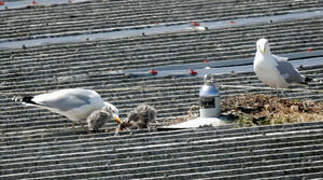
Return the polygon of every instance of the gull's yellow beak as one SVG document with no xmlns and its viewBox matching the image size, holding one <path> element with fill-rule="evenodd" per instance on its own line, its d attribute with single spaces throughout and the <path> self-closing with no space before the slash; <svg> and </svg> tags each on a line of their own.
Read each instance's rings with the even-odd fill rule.
<svg viewBox="0 0 323 180">
<path fill-rule="evenodd" d="M 263 47 L 260 49 L 263 54 L 267 53 L 266 52 L 266 49 L 267 48 Z"/>
<path fill-rule="evenodd" d="M 114 114 L 113 117 L 116 121 L 119 125 L 121 122 L 121 121 L 118 115 L 116 114 Z"/>
</svg>

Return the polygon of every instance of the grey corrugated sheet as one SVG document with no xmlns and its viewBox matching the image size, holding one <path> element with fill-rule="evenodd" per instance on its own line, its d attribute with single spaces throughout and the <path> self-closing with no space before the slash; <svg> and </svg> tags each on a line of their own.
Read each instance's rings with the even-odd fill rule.
<svg viewBox="0 0 323 180">
<path fill-rule="evenodd" d="M 93 135 L 88 135 L 76 133 L 48 133 L 48 134 L 5 139 L 1 146 L 1 159 L 2 179 L 18 179 L 22 178 L 39 179 L 82 179 L 97 178 L 102 177 L 109 179 L 128 179 L 132 178 L 143 179 L 179 179 L 204 178 L 221 179 L 237 177 L 246 179 L 300 177 L 322 177 L 322 159 L 323 154 L 322 145 L 322 123 L 298 124 L 249 128 L 227 129 L 208 128 L 193 130 L 184 130 L 147 133 L 149 132 L 137 132 L 133 134 L 123 134 L 117 138 L 111 134 L 102 133 Z"/>
<path fill-rule="evenodd" d="M 1 76 L 11 82 L 15 81 L 20 82 L 27 76 L 34 79 L 40 79 L 51 78 L 81 74 L 85 76 L 89 73 L 101 72 L 106 73 L 117 70 L 154 67 L 165 65 L 176 65 L 186 63 L 191 63 L 202 62 L 206 57 L 210 62 L 220 60 L 229 60 L 243 58 L 252 58 L 255 52 L 255 43 L 258 38 L 263 37 L 269 38 L 272 45 L 272 50 L 275 54 L 305 52 L 309 49 L 313 51 L 323 50 L 323 32 L 322 34 L 323 19 L 310 19 L 304 20 L 254 26 L 229 28 L 198 33 L 194 32 L 188 32 L 157 35 L 145 37 L 136 37 L 112 40 L 94 41 L 79 43 L 52 45 L 24 49 L 2 50 L 0 53 L 1 62 L 0 63 L 0 72 L 5 76 Z M 12 62 L 19 72 L 12 69 Z"/>
<path fill-rule="evenodd" d="M 245 1 L 223 0 L 219 1 L 205 0 L 191 0 L 183 2 L 175 0 L 157 0 L 153 1 L 147 0 L 133 1 L 129 0 L 115 1 L 107 1 L 100 0 L 81 3 L 45 6 L 31 6 L 27 8 L 11 9 L 0 12 L 0 38 L 4 41 L 10 40 L 33 39 L 31 38 L 60 36 L 112 30 L 123 28 L 148 26 L 152 26 L 156 23 L 174 24 L 185 23 L 196 20 L 229 20 L 233 18 L 255 17 L 256 16 L 284 14 L 295 11 L 316 10 L 322 8 L 323 2 L 319 0 L 313 0 L 301 1 L 287 0 L 283 1 L 275 0 L 268 1 L 264 0 L 258 1 Z"/>
<path fill-rule="evenodd" d="M 198 77 L 190 76 L 170 77 L 130 77 L 122 70 L 138 70 L 164 65 L 176 65 L 202 62 L 206 57 L 209 61 L 230 60 L 238 60 L 242 58 L 252 58 L 255 50 L 255 40 L 265 35 L 272 43 L 272 51 L 277 54 L 306 52 L 310 49 L 315 56 L 322 57 L 323 44 L 322 19 L 318 18 L 261 25 L 220 29 L 203 32 L 185 32 L 109 40 L 93 41 L 78 43 L 58 44 L 22 49 L 1 50 L 0 57 L 0 179 L 222 179 L 311 179 L 323 177 L 322 147 L 323 141 L 323 122 L 317 122 L 247 128 L 215 127 L 206 128 L 148 132 L 144 131 L 125 132 L 118 136 L 108 133 L 88 134 L 77 128 L 72 130 L 71 122 L 60 116 L 50 112 L 31 107 L 25 107 L 10 100 L 13 95 L 22 94 L 36 94 L 50 90 L 73 87 L 81 87 L 95 89 L 107 100 L 118 106 L 122 117 L 139 103 L 146 102 L 154 105 L 158 111 L 158 125 L 165 125 L 173 121 L 167 118 L 185 115 L 190 106 L 198 104 L 198 90 L 203 81 Z M 75 13 L 88 5 L 99 12 L 110 13 L 103 8 L 112 7 L 116 13 L 118 3 L 122 3 L 129 8 L 138 8 L 141 2 L 142 8 L 148 10 L 149 1 L 111 1 L 103 6 L 101 0 L 89 3 L 2 11 L 1 16 L 7 16 L 11 13 L 27 17 L 28 13 L 42 14 L 43 9 L 60 12 L 68 9 Z M 216 75 L 217 84 L 264 87 L 252 72 Z M 268 15 L 271 11 L 279 14 L 287 12 L 288 3 L 294 2 L 300 10 L 318 7 L 323 1 L 286 1 L 286 4 L 279 1 L 259 2 L 250 1 L 244 4 L 259 8 L 264 4 L 272 4 L 273 8 L 265 9 Z M 195 18 L 193 9 L 201 10 L 197 5 L 216 1 L 196 1 L 196 6 L 190 7 L 193 2 L 189 1 L 181 6 L 175 7 L 176 1 L 166 1 L 172 4 L 167 10 L 179 11 L 190 20 Z M 305 90 L 303 91 L 287 91 L 284 96 L 288 98 L 310 99 L 323 102 L 323 93 Z M 238 89 L 224 88 L 220 90 L 224 97 L 248 93 L 271 93 L 266 89 Z M 301 69 L 301 73 L 319 79 L 323 79 L 323 64 L 314 66 L 308 65 Z M 241 17 L 233 9 L 230 16 L 224 17 L 216 12 L 197 17 L 208 19 L 216 18 Z M 245 1 L 219 1 L 219 10 L 225 5 L 236 4 L 235 9 Z M 323 89 L 323 83 L 315 82 L 310 84 L 311 89 Z M 168 22 L 181 22 L 170 13 Z M 183 6 L 189 7 L 186 14 L 178 10 Z M 116 123 L 110 122 L 104 128 L 114 128 Z M 254 11 L 240 11 L 251 17 Z M 48 21 L 54 18 L 50 13 Z M 149 13 L 157 12 L 152 9 Z M 7 36 L 14 37 L 14 33 Z"/>
<path fill-rule="evenodd" d="M 20 49 L 6 50 L 0 52 L 1 59 L 1 91 L 14 95 L 18 93 L 29 93 L 36 94 L 48 90 L 72 87 L 82 87 L 94 89 L 100 92 L 104 98 L 114 103 L 120 108 L 123 117 L 132 107 L 141 102 L 148 102 L 155 105 L 159 110 L 160 117 L 166 117 L 184 115 L 190 106 L 197 103 L 197 91 L 202 82 L 198 77 L 183 77 L 179 78 L 161 77 L 128 78 L 121 70 L 133 69 L 137 67 L 153 67 L 160 64 L 173 64 L 202 62 L 207 55 L 210 62 L 220 60 L 232 60 L 242 58 L 252 58 L 255 50 L 255 40 L 263 34 L 268 34 L 273 45 L 272 51 L 277 54 L 286 53 L 306 52 L 307 48 L 316 51 L 322 50 L 323 35 L 322 30 L 322 19 L 311 19 L 309 20 L 295 21 L 276 24 L 248 27 L 239 27 L 200 33 L 190 32 L 158 35 L 150 37 L 139 37 L 127 39 L 109 40 L 81 43 L 51 45 L 32 48 L 24 50 Z M 69 126 L 69 121 L 62 122 L 63 118 L 46 111 L 42 111 L 36 108 L 26 108 L 22 109 L 8 99 L 3 99 L 4 107 L 8 109 L 1 115 L 8 119 L 13 119 L 5 127 L 15 127 L 11 129 L 5 128 L 11 131 L 24 128 L 33 129 L 49 127 L 60 127 Z M 255 86 L 262 85 L 252 72 L 242 74 L 232 74 L 217 78 L 220 84 L 226 84 L 237 85 L 242 84 Z M 322 101 L 322 94 L 307 91 L 303 92 L 290 92 L 285 94 L 290 97 L 307 98 Z M 306 68 L 301 72 L 316 78 L 322 78 L 322 66 Z M 224 91 L 224 95 L 231 95 L 248 92 L 265 92 L 261 90 L 243 90 L 235 89 Z M 312 83 L 317 88 L 322 88 L 322 83 Z M 20 125 L 27 122 L 35 125 L 26 127 Z M 52 118 L 48 119 L 49 114 Z"/>
<path fill-rule="evenodd" d="M 97 90 L 107 100 L 111 102 L 121 109 L 121 116 L 125 117 L 126 113 L 128 112 L 138 104 L 144 102 L 154 105 L 158 110 L 159 118 L 164 118 L 182 115 L 185 115 L 189 107 L 198 103 L 198 91 L 202 82 L 201 78 L 188 76 L 179 78 L 167 77 L 155 77 L 129 78 L 121 73 L 116 75 L 92 76 L 84 78 L 70 80 L 65 82 L 47 81 L 37 82 L 37 86 L 33 83 L 22 85 L 18 87 L 11 87 L 13 91 L 19 90 L 37 94 L 35 91 L 50 89 L 73 87 L 84 87 Z M 62 121 L 64 118 L 44 110 L 40 110 L 37 108 L 25 107 L 13 102 L 8 98 L 1 100 L 5 111 L 1 111 L 1 117 L 4 117 L 7 122 L 2 126 L 3 131 L 25 131 L 29 130 L 61 128 L 70 126 L 70 121 Z M 254 73 L 241 73 L 235 74 L 220 75 L 216 76 L 217 84 L 236 85 L 243 85 L 263 87 L 264 85 L 259 82 Z M 318 101 L 322 101 L 323 97 L 322 93 L 305 90 L 296 92 L 292 91 L 285 92 L 285 96 L 295 98 L 306 98 Z M 269 90 L 256 89 L 252 90 L 240 89 L 223 88 L 221 92 L 223 96 L 228 96 L 237 95 L 243 93 L 270 93 Z M 301 73 L 317 78 L 323 79 L 323 66 L 312 67 L 304 68 Z M 315 82 L 311 84 L 312 88 L 322 89 L 323 83 Z M 115 126 L 114 122 L 107 126 Z M 160 120 L 162 124 L 164 120 Z"/>
</svg>

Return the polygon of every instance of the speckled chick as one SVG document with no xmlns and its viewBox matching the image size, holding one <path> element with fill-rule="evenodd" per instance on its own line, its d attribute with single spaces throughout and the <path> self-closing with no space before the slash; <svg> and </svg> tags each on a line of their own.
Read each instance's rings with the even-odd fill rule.
<svg viewBox="0 0 323 180">
<path fill-rule="evenodd" d="M 132 111 L 128 113 L 127 119 L 123 120 L 119 125 L 116 130 L 115 134 L 117 135 L 119 132 L 119 131 L 127 128 L 130 129 L 139 129 L 148 128 L 149 130 L 149 124 L 156 119 L 157 113 L 154 107 L 151 106 L 146 104 L 140 104 Z"/>
<path fill-rule="evenodd" d="M 99 128 L 100 128 L 108 121 L 113 119 L 112 113 L 109 111 L 105 111 L 103 107 L 101 110 L 98 110 L 94 111 L 88 116 L 87 121 L 89 130 L 96 132 L 98 132 Z"/>
<path fill-rule="evenodd" d="M 133 111 L 129 112 L 128 117 L 128 121 L 131 125 L 130 129 L 131 128 L 138 128 L 136 129 L 148 128 L 150 122 L 154 121 L 156 117 L 157 114 L 155 109 L 153 107 L 146 104 L 141 104 Z"/>
</svg>

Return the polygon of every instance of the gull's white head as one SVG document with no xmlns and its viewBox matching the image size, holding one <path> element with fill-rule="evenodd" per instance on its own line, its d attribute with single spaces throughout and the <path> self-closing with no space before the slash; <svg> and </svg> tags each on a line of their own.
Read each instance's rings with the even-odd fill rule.
<svg viewBox="0 0 323 180">
<path fill-rule="evenodd" d="M 113 105 L 109 103 L 105 102 L 105 106 L 102 108 L 101 112 L 110 113 L 112 114 L 113 119 L 115 119 L 117 123 L 121 123 L 121 121 L 119 117 L 119 110 Z"/>
<path fill-rule="evenodd" d="M 258 40 L 257 43 L 257 52 L 261 52 L 263 54 L 269 53 L 270 55 L 270 50 L 268 40 L 264 38 L 262 38 Z"/>
</svg>

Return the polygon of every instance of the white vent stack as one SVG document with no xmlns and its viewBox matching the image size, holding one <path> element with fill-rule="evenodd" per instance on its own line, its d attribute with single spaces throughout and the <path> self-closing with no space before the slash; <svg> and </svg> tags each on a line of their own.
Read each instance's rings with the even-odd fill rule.
<svg viewBox="0 0 323 180">
<path fill-rule="evenodd" d="M 204 77 L 204 83 L 200 89 L 199 93 L 200 107 L 200 116 L 195 119 L 188 120 L 181 123 L 165 127 L 168 128 L 197 128 L 207 126 L 218 126 L 233 123 L 233 121 L 226 118 L 227 117 L 221 116 L 221 107 L 220 93 L 219 91 L 214 84 L 214 79 L 211 75 L 207 74 Z"/>
<path fill-rule="evenodd" d="M 219 116 L 221 111 L 220 102 L 220 95 L 219 91 L 214 84 L 214 79 L 208 74 L 207 73 L 204 77 L 204 84 L 200 89 L 199 95 L 200 101 L 200 117 L 203 118 L 210 118 L 217 117 Z"/>
</svg>

